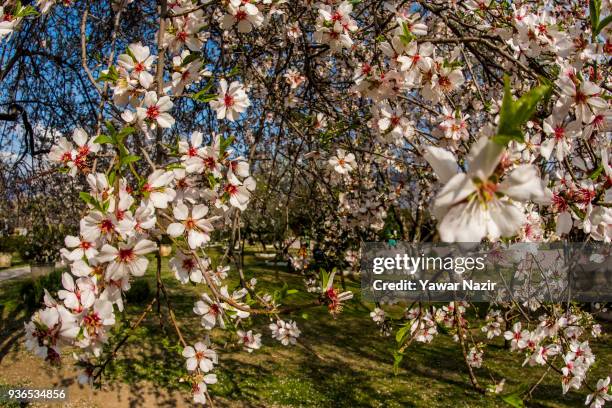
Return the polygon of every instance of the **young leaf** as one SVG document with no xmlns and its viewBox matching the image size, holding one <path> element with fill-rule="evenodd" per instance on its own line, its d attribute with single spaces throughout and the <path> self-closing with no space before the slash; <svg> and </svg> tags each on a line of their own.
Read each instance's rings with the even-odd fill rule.
<svg viewBox="0 0 612 408">
<path fill-rule="evenodd" d="M 79 195 L 82 200 L 87 204 L 94 206 L 95 206 L 95 200 L 89 193 L 85 192 L 80 192 Z"/>
<path fill-rule="evenodd" d="M 399 344 L 403 343 L 403 342 L 407 336 L 411 327 L 411 324 L 406 324 L 396 332 L 396 342 Z"/>
<path fill-rule="evenodd" d="M 113 138 L 107 135 L 99 135 L 94 141 L 94 143 L 101 144 L 113 144 L 114 142 Z"/>
<path fill-rule="evenodd" d="M 403 359 L 404 355 L 398 351 L 395 351 L 394 354 L 394 359 L 393 370 L 395 375 L 397 375 L 399 371 L 399 366 Z"/>
<path fill-rule="evenodd" d="M 493 137 L 493 141 L 501 145 L 505 146 L 511 141 L 524 142 L 524 137 L 521 128 L 530 118 L 535 110 L 539 101 L 543 99 L 549 95 L 551 88 L 549 84 L 543 84 L 532 89 L 523 95 L 517 101 L 511 96 L 510 79 L 506 76 L 504 80 L 504 95 L 500 112 L 499 124 L 497 134 Z"/>
<path fill-rule="evenodd" d="M 599 20 L 601 8 L 601 0 L 589 0 L 589 10 L 593 39 L 597 35 L 596 31 L 599 25 Z"/>
<path fill-rule="evenodd" d="M 508 394 L 510 395 L 501 396 L 501 399 L 509 405 L 515 408 L 524 408 L 525 406 L 523 401 L 518 394 Z"/>
<path fill-rule="evenodd" d="M 121 165 L 124 165 L 135 162 L 141 159 L 139 158 L 141 157 L 134 155 L 128 155 L 122 158 L 121 159 Z"/>
<path fill-rule="evenodd" d="M 604 28 L 606 28 L 606 26 L 612 22 L 612 14 L 610 14 L 599 22 L 599 23 L 596 30 L 594 30 L 594 34 L 595 36 L 599 35 Z"/>
</svg>

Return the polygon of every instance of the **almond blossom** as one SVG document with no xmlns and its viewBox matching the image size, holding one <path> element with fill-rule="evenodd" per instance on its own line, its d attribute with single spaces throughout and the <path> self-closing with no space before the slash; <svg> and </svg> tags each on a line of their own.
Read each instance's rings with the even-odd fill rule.
<svg viewBox="0 0 612 408">
<path fill-rule="evenodd" d="M 223 78 L 219 84 L 219 94 L 217 99 L 210 102 L 211 107 L 217 111 L 217 119 L 227 119 L 231 121 L 236 121 L 239 117 L 241 113 L 245 112 L 247 108 L 251 105 L 242 84 L 234 80 L 228 87 L 227 81 Z"/>
<path fill-rule="evenodd" d="M 141 42 L 130 44 L 128 48 L 128 54 L 121 54 L 118 58 L 118 64 L 132 74 L 139 81 L 141 86 L 145 89 L 149 89 L 154 80 L 153 75 L 149 72 L 156 57 L 151 55 L 149 47 L 143 46 Z"/>
<path fill-rule="evenodd" d="M 328 162 L 331 167 L 338 173 L 344 175 L 350 173 L 354 169 L 355 163 L 355 157 L 353 153 L 348 153 L 348 155 L 344 149 L 337 149 L 336 156 L 331 156 Z"/>
<path fill-rule="evenodd" d="M 237 28 L 240 33 L 249 33 L 255 28 L 259 27 L 264 21 L 264 17 L 255 3 L 249 2 L 245 2 L 241 0 L 230 0 L 228 6 L 228 12 L 230 13 L 225 15 L 222 21 L 222 27 L 227 30 L 237 23 Z"/>
<path fill-rule="evenodd" d="M 196 249 L 209 241 L 210 237 L 209 233 L 215 229 L 211 223 L 215 218 L 204 219 L 203 217 L 208 213 L 209 209 L 206 205 L 201 204 L 194 206 L 191 210 L 191 215 L 188 207 L 184 203 L 179 203 L 173 207 L 173 212 L 174 218 L 180 222 L 170 224 L 167 229 L 168 233 L 171 237 L 177 237 L 186 233 L 188 242 L 191 249 Z"/>
<path fill-rule="evenodd" d="M 157 93 L 153 91 L 150 91 L 145 94 L 142 107 L 137 107 L 136 112 L 138 119 L 146 123 L 154 130 L 158 124 L 162 128 L 169 128 L 173 126 L 175 122 L 174 118 L 167 112 L 174 106 L 172 102 L 168 96 L 163 96 L 158 99 Z"/>
<path fill-rule="evenodd" d="M 217 353 L 209 347 L 210 342 L 207 336 L 204 342 L 198 342 L 191 346 L 184 347 L 182 354 L 186 359 L 186 367 L 189 372 L 198 369 L 205 373 L 206 373 L 212 370 L 214 365 L 218 363 Z"/>
<path fill-rule="evenodd" d="M 149 262 L 145 255 L 154 251 L 158 248 L 154 242 L 144 239 L 137 242 L 132 240 L 125 243 L 119 243 L 117 248 L 106 243 L 100 250 L 100 253 L 97 258 L 99 262 L 110 262 L 106 273 L 107 279 L 120 279 L 126 276 L 130 275 L 138 277 L 143 276 L 146 271 Z"/>
<path fill-rule="evenodd" d="M 550 194 L 539 177 L 537 169 L 531 165 L 523 165 L 516 168 L 499 182 L 497 177 L 493 178 L 495 170 L 501 159 L 503 152 L 492 142 L 481 139 L 472 149 L 467 173 L 459 172 L 455 157 L 452 153 L 436 147 L 427 147 L 425 157 L 445 186 L 438 195 L 434 204 L 434 213 L 440 220 L 438 230 L 443 241 L 448 242 L 478 242 L 484 237 L 495 239 L 504 236 L 511 236 L 516 234 L 525 221 L 525 216 L 522 210 L 515 202 L 533 200 L 545 203 L 550 202 Z"/>
<path fill-rule="evenodd" d="M 269 327 L 272 333 L 272 337 L 281 342 L 285 346 L 292 344 L 296 344 L 297 340 L 301 333 L 297 326 L 295 322 L 291 320 L 287 322 L 282 320 L 278 320 L 275 322 L 270 324 Z"/>
</svg>

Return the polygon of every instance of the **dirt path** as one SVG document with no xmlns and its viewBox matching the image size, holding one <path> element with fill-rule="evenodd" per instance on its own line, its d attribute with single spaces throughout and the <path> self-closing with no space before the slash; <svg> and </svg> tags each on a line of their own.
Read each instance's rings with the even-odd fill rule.
<svg viewBox="0 0 612 408">
<path fill-rule="evenodd" d="M 29 265 L 22 266 L 16 267 L 0 270 L 0 282 L 11 279 L 19 277 L 26 275 L 30 273 L 30 269 Z"/>
<path fill-rule="evenodd" d="M 66 358 L 66 364 L 60 368 L 53 368 L 37 357 L 29 353 L 23 345 L 23 332 L 18 332 L 0 342 L 0 383 L 4 386 L 13 386 L 37 388 L 67 388 L 68 401 L 61 404 L 56 403 L 52 404 L 35 403 L 28 406 L 37 407 L 85 407 L 89 408 L 150 407 L 188 407 L 192 406 L 189 395 L 179 392 L 169 392 L 147 383 L 131 385 L 121 383 L 106 385 L 100 390 L 95 390 L 87 386 L 82 386 L 78 384 L 76 371 L 68 361 L 70 357 Z"/>
</svg>

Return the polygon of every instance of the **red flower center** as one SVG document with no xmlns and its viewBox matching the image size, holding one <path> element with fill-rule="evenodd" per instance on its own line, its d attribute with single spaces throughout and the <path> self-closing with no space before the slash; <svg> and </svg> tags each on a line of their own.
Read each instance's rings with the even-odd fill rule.
<svg viewBox="0 0 612 408">
<path fill-rule="evenodd" d="M 135 256 L 134 250 L 131 248 L 123 248 L 125 249 L 120 249 L 119 252 L 118 256 L 121 262 L 130 262 L 134 260 Z"/>
<path fill-rule="evenodd" d="M 235 19 L 238 21 L 241 21 L 247 18 L 247 12 L 241 9 L 237 11 L 235 15 Z"/>
<path fill-rule="evenodd" d="M 234 104 L 234 99 L 231 95 L 227 94 L 224 97 L 224 105 L 229 108 L 233 106 Z"/>
<path fill-rule="evenodd" d="M 134 67 L 135 72 L 139 73 L 143 71 L 145 71 L 145 67 L 143 63 L 139 62 Z"/>
<path fill-rule="evenodd" d="M 450 90 L 452 86 L 452 84 L 450 80 L 447 76 L 440 76 L 438 80 L 438 82 L 440 86 L 443 90 Z"/>
<path fill-rule="evenodd" d="M 203 161 L 206 167 L 210 169 L 214 169 L 216 167 L 216 163 L 214 158 L 210 157 L 208 157 L 203 160 Z"/>
<path fill-rule="evenodd" d="M 85 326 L 91 329 L 95 329 L 102 326 L 102 322 L 100 317 L 99 316 L 96 312 L 93 312 L 85 316 L 83 320 L 85 325 Z"/>
<path fill-rule="evenodd" d="M 185 225 L 187 229 L 194 229 L 196 227 L 196 223 L 193 218 L 189 218 L 185 221 Z"/>
<path fill-rule="evenodd" d="M 178 33 L 177 32 L 176 37 L 177 39 L 182 42 L 186 42 L 188 35 L 185 31 L 182 31 Z"/>
<path fill-rule="evenodd" d="M 147 108 L 146 114 L 147 118 L 152 119 L 156 119 L 159 115 L 160 114 L 159 107 L 156 105 L 152 105 Z"/>
<path fill-rule="evenodd" d="M 220 309 L 218 305 L 217 304 L 214 304 L 210 305 L 210 311 L 209 311 L 212 315 L 216 316 L 220 314 Z"/>
<path fill-rule="evenodd" d="M 579 104 L 586 103 L 587 99 L 587 95 L 582 92 L 577 90 L 576 92 L 575 99 L 576 104 Z"/>
<path fill-rule="evenodd" d="M 60 160 L 65 163 L 72 161 L 72 156 L 71 152 L 68 151 L 63 153 Z"/>
<path fill-rule="evenodd" d="M 114 225 L 112 221 L 110 219 L 106 219 L 102 221 L 99 226 L 101 231 L 105 233 L 109 233 L 114 230 Z"/>
<path fill-rule="evenodd" d="M 195 266 L 195 262 L 192 258 L 188 258 L 183 260 L 182 265 L 183 269 L 190 271 L 194 269 L 196 265 Z"/>
<path fill-rule="evenodd" d="M 568 205 L 565 199 L 560 195 L 556 193 L 553 195 L 552 202 L 553 200 L 553 205 L 559 213 L 560 212 L 564 212 L 568 209 Z"/>
<path fill-rule="evenodd" d="M 584 204 L 588 204 L 589 203 L 595 198 L 596 194 L 594 190 L 586 189 L 588 188 L 582 188 L 577 190 L 574 194 L 575 199 L 580 202 Z"/>
<path fill-rule="evenodd" d="M 229 194 L 232 195 L 236 194 L 238 190 L 237 186 L 231 185 L 233 184 L 229 184 L 225 187 L 225 191 Z"/>
</svg>

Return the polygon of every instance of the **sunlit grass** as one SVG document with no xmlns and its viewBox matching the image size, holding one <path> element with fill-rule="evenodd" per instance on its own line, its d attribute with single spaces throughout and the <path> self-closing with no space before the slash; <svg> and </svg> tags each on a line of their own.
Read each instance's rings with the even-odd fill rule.
<svg viewBox="0 0 612 408">
<path fill-rule="evenodd" d="M 394 337 L 382 337 L 368 315 L 372 305 L 362 303 L 357 295 L 335 320 L 324 306 L 293 314 L 284 318 L 296 320 L 302 332 L 302 339 L 306 346 L 285 347 L 270 337 L 268 317 L 260 316 L 252 318 L 253 330 L 263 333 L 263 348 L 250 354 L 234 346 L 234 340 L 227 333 L 216 330 L 211 334 L 221 356 L 218 370 L 219 383 L 211 387 L 212 394 L 224 405 L 239 401 L 250 406 L 367 407 L 500 407 L 506 404 L 494 395 L 483 396 L 471 390 L 467 373 L 459 348 L 449 335 L 440 334 L 429 345 L 413 344 L 409 349 L 396 376 L 393 371 Z M 181 388 L 186 385 L 178 380 L 185 375 L 177 337 L 170 323 L 165 305 L 162 299 L 161 321 L 155 306 L 106 371 L 108 380 L 135 383 L 145 380 L 165 388 Z M 497 339 L 485 352 L 484 368 L 475 370 L 484 386 L 492 383 L 489 373 L 497 380 L 506 379 L 505 395 L 526 389 L 538 379 L 545 369 L 521 367 L 523 357 L 503 350 L 503 339 Z M 188 342 L 195 343 L 206 334 L 192 308 L 204 286 L 183 285 L 173 278 L 165 258 L 162 263 L 162 275 L 182 331 Z M 254 277 L 258 280 L 257 290 L 271 292 L 286 283 L 290 288 L 302 289 L 302 279 L 297 275 L 288 273 L 284 267 L 267 265 L 248 251 L 245 256 L 245 271 L 247 279 Z M 583 405 L 586 392 L 571 392 L 562 397 L 559 376 L 552 375 L 541 383 L 528 405 L 534 407 L 575 407 Z M 19 280 L 3 283 L 0 293 L 4 322 L 8 318 L 17 321 L 24 317 L 19 311 Z M 156 293 L 155 264 L 153 258 L 145 278 L 150 290 L 150 299 L 139 299 L 137 304 L 128 304 L 116 332 L 122 332 Z M 597 357 L 592 376 L 607 376 L 612 363 L 610 337 L 591 346 Z M 301 292 L 287 298 L 288 303 L 307 304 L 317 296 Z M 233 272 L 227 282 L 230 291 L 238 287 L 237 275 Z M 348 289 L 358 293 L 359 283 L 347 280 Z"/>
</svg>

